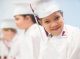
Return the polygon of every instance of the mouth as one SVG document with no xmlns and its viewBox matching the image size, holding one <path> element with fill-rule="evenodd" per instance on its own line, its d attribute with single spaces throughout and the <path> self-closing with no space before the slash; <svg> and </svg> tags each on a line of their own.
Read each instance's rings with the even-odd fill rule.
<svg viewBox="0 0 80 59">
<path fill-rule="evenodd" d="M 62 27 L 60 26 L 50 29 L 54 31 L 55 31 L 59 29 L 60 28 Z"/>
</svg>

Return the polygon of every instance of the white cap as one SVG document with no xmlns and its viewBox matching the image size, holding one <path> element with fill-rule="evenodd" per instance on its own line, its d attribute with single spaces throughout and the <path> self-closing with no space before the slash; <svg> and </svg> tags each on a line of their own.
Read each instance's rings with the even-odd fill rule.
<svg viewBox="0 0 80 59">
<path fill-rule="evenodd" d="M 0 26 L 1 29 L 6 28 L 10 28 L 17 29 L 15 22 L 11 19 L 4 19 L 6 20 L 2 20 Z"/>
<path fill-rule="evenodd" d="M 45 2 L 47 1 L 43 2 L 39 3 L 41 4 L 38 3 L 36 7 L 35 12 L 39 17 L 39 18 L 43 18 L 48 16 L 53 13 L 59 10 L 60 10 L 57 4 L 55 3 L 53 2 L 55 1 L 51 1 Z"/>
<path fill-rule="evenodd" d="M 30 4 L 28 3 L 17 3 L 15 6 L 14 12 L 13 15 L 15 16 L 16 15 L 20 15 L 29 14 L 33 14 L 32 9 L 31 11 Z"/>
</svg>

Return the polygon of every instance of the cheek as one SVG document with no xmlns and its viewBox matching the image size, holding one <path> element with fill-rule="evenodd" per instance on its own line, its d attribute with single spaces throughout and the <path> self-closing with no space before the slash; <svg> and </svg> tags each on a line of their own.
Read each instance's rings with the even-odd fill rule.
<svg viewBox="0 0 80 59">
<path fill-rule="evenodd" d="M 9 32 L 4 32 L 3 35 L 5 36 L 9 36 Z"/>
<path fill-rule="evenodd" d="M 47 25 L 46 28 L 45 28 L 47 32 L 48 32 L 52 31 L 50 29 L 50 25 Z"/>
<path fill-rule="evenodd" d="M 43 24 L 42 26 L 44 27 L 46 31 L 49 31 L 50 27 L 50 25 L 48 24 Z"/>
<path fill-rule="evenodd" d="M 18 26 L 22 26 L 23 22 L 22 20 L 18 20 L 17 22 L 16 20 L 16 25 Z"/>
<path fill-rule="evenodd" d="M 58 25 L 63 26 L 64 22 L 63 20 L 59 20 L 57 23 Z"/>
</svg>

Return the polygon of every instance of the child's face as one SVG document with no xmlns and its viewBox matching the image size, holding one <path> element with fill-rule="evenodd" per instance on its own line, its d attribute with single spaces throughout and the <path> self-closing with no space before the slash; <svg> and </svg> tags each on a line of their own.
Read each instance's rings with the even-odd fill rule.
<svg viewBox="0 0 80 59">
<path fill-rule="evenodd" d="M 6 40 L 12 40 L 15 34 L 14 32 L 9 29 L 4 29 L 6 30 L 2 30 L 3 34 L 3 38 Z"/>
<path fill-rule="evenodd" d="M 42 25 L 48 33 L 52 33 L 50 34 L 57 36 L 55 35 L 59 35 L 62 31 L 64 24 L 63 17 L 60 12 L 54 12 L 54 13 L 48 16 L 49 17 L 42 18 L 41 23 Z"/>
<path fill-rule="evenodd" d="M 30 17 L 29 16 L 25 16 L 25 17 L 21 15 L 17 15 L 16 17 L 15 15 L 15 22 L 18 28 L 22 29 L 26 29 L 30 27 L 29 26 L 32 21 Z"/>
</svg>

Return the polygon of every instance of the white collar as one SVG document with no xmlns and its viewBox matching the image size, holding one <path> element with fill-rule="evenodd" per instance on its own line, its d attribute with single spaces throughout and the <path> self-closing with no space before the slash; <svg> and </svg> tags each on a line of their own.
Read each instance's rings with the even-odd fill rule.
<svg viewBox="0 0 80 59">
<path fill-rule="evenodd" d="M 52 36 L 51 34 L 48 34 L 48 37 L 52 38 L 53 37 L 67 37 L 68 35 L 67 31 L 68 33 L 66 26 L 64 25 L 63 29 L 60 35 L 56 36 Z"/>
</svg>

